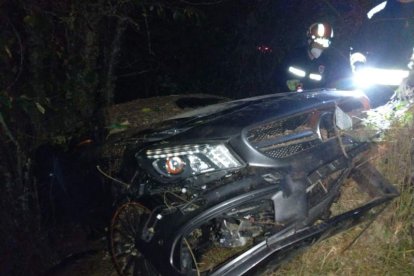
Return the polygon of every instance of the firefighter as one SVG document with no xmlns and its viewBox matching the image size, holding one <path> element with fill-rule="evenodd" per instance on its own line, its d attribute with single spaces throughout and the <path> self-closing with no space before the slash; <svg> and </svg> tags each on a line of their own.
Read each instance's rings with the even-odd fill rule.
<svg viewBox="0 0 414 276">
<path fill-rule="evenodd" d="M 304 89 L 308 90 L 323 87 L 327 84 L 327 78 L 328 74 L 326 66 L 328 62 L 324 55 L 324 51 L 329 48 L 332 39 L 334 35 L 333 28 L 327 23 L 318 22 L 311 25 L 307 31 L 307 44 L 302 47 L 296 48 L 290 53 L 287 56 L 282 64 L 282 73 L 283 78 L 280 85 L 284 92 L 285 90 L 302 92 Z"/>
<path fill-rule="evenodd" d="M 371 54 L 371 64 L 377 64 L 388 67 L 405 67 L 411 55 L 414 44 L 414 0 L 388 0 L 381 3 L 370 10 L 367 14 L 367 20 L 364 22 L 356 36 L 352 46 L 358 51 L 362 50 L 366 53 Z"/>
</svg>

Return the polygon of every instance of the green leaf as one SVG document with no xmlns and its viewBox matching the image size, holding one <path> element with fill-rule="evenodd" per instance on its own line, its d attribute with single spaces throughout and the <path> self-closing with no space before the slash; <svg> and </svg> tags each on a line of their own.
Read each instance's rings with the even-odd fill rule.
<svg viewBox="0 0 414 276">
<path fill-rule="evenodd" d="M 52 136 L 52 140 L 54 144 L 59 145 L 63 145 L 67 144 L 70 139 L 70 136 L 69 138 L 63 135 L 58 135 L 53 137 Z"/>
<path fill-rule="evenodd" d="M 0 106 L 4 105 L 5 106 L 10 109 L 12 106 L 12 98 L 11 98 L 7 95 L 4 93 L 2 94 L 0 94 Z"/>
<path fill-rule="evenodd" d="M 126 121 L 119 123 L 115 123 L 107 127 L 109 130 L 109 132 L 107 136 L 108 137 L 113 134 L 119 133 L 124 131 L 127 130 L 130 124 L 128 120 L 124 120 Z"/>
<path fill-rule="evenodd" d="M 158 6 L 156 10 L 158 16 L 161 17 L 165 16 L 165 11 L 163 7 L 162 6 Z"/>
<path fill-rule="evenodd" d="M 36 102 L 35 101 L 35 105 L 38 110 L 40 113 L 45 114 L 45 109 L 44 108 L 40 103 Z"/>
<path fill-rule="evenodd" d="M 23 100 L 29 101 L 32 99 L 28 97 L 28 96 L 24 94 L 20 96 L 20 99 Z"/>
<path fill-rule="evenodd" d="M 173 19 L 176 20 L 183 18 L 182 17 L 182 13 L 180 11 L 176 10 L 177 11 L 174 11 L 173 15 Z"/>
<path fill-rule="evenodd" d="M 126 129 L 128 128 L 130 124 L 128 120 L 126 120 L 120 123 L 115 123 L 108 126 L 107 128 L 112 130 L 113 129 Z"/>
<path fill-rule="evenodd" d="M 33 16 L 28 15 L 26 16 L 25 16 L 23 20 L 25 24 L 29 25 L 29 26 L 33 27 L 35 23 L 35 17 Z"/>
<path fill-rule="evenodd" d="M 4 46 L 4 49 L 6 53 L 9 58 L 12 58 L 13 56 L 8 46 Z"/>
</svg>

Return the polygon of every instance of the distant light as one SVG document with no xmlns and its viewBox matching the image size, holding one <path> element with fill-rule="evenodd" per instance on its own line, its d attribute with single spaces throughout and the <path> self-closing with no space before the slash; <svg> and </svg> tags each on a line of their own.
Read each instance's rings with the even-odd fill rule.
<svg viewBox="0 0 414 276">
<path fill-rule="evenodd" d="M 306 72 L 298 68 L 297 68 L 290 66 L 288 69 L 289 72 L 295 75 L 300 77 L 304 77 L 306 76 Z"/>
<path fill-rule="evenodd" d="M 386 7 L 387 1 L 385 1 L 381 3 L 376 6 L 370 10 L 367 14 L 368 19 L 371 19 L 374 15 L 382 10 Z"/>
<path fill-rule="evenodd" d="M 259 51 L 259 52 L 267 54 L 272 52 L 272 48 L 270 46 L 264 45 L 260 45 L 255 48 Z"/>
<path fill-rule="evenodd" d="M 322 76 L 318 74 L 314 74 L 312 72 L 309 76 L 310 79 L 317 81 L 321 81 L 322 77 Z"/>
</svg>

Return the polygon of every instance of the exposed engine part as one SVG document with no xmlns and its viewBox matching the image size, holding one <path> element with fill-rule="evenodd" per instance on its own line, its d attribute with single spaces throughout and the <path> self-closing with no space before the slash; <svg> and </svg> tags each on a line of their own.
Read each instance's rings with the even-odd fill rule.
<svg viewBox="0 0 414 276">
<path fill-rule="evenodd" d="M 260 235 L 263 231 L 262 227 L 252 225 L 248 220 L 244 220 L 239 223 L 235 222 L 230 222 L 229 220 L 223 219 L 221 224 L 220 231 L 219 244 L 224 247 L 236 247 L 245 246 L 251 239 Z"/>
</svg>

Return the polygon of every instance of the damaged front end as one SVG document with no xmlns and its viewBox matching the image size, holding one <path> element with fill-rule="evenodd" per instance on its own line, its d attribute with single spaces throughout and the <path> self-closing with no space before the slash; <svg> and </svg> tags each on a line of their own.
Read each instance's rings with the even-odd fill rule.
<svg viewBox="0 0 414 276">
<path fill-rule="evenodd" d="M 366 159 L 371 146 L 371 136 L 359 132 L 355 115 L 369 109 L 366 96 L 337 91 L 310 91 L 312 92 L 272 95 L 252 98 L 216 105 L 174 118 L 164 123 L 162 128 L 148 132 L 124 142 L 128 144 L 120 177 L 129 187 L 122 193 L 126 199 L 119 207 L 113 217 L 110 231 L 111 254 L 119 275 L 238 275 L 260 273 L 270 266 L 278 266 L 291 253 L 353 226 L 377 214 L 383 205 L 399 194 Z M 351 177 L 371 198 L 359 207 L 337 215 L 331 215 L 330 208 L 340 195 L 343 183 Z"/>
</svg>

